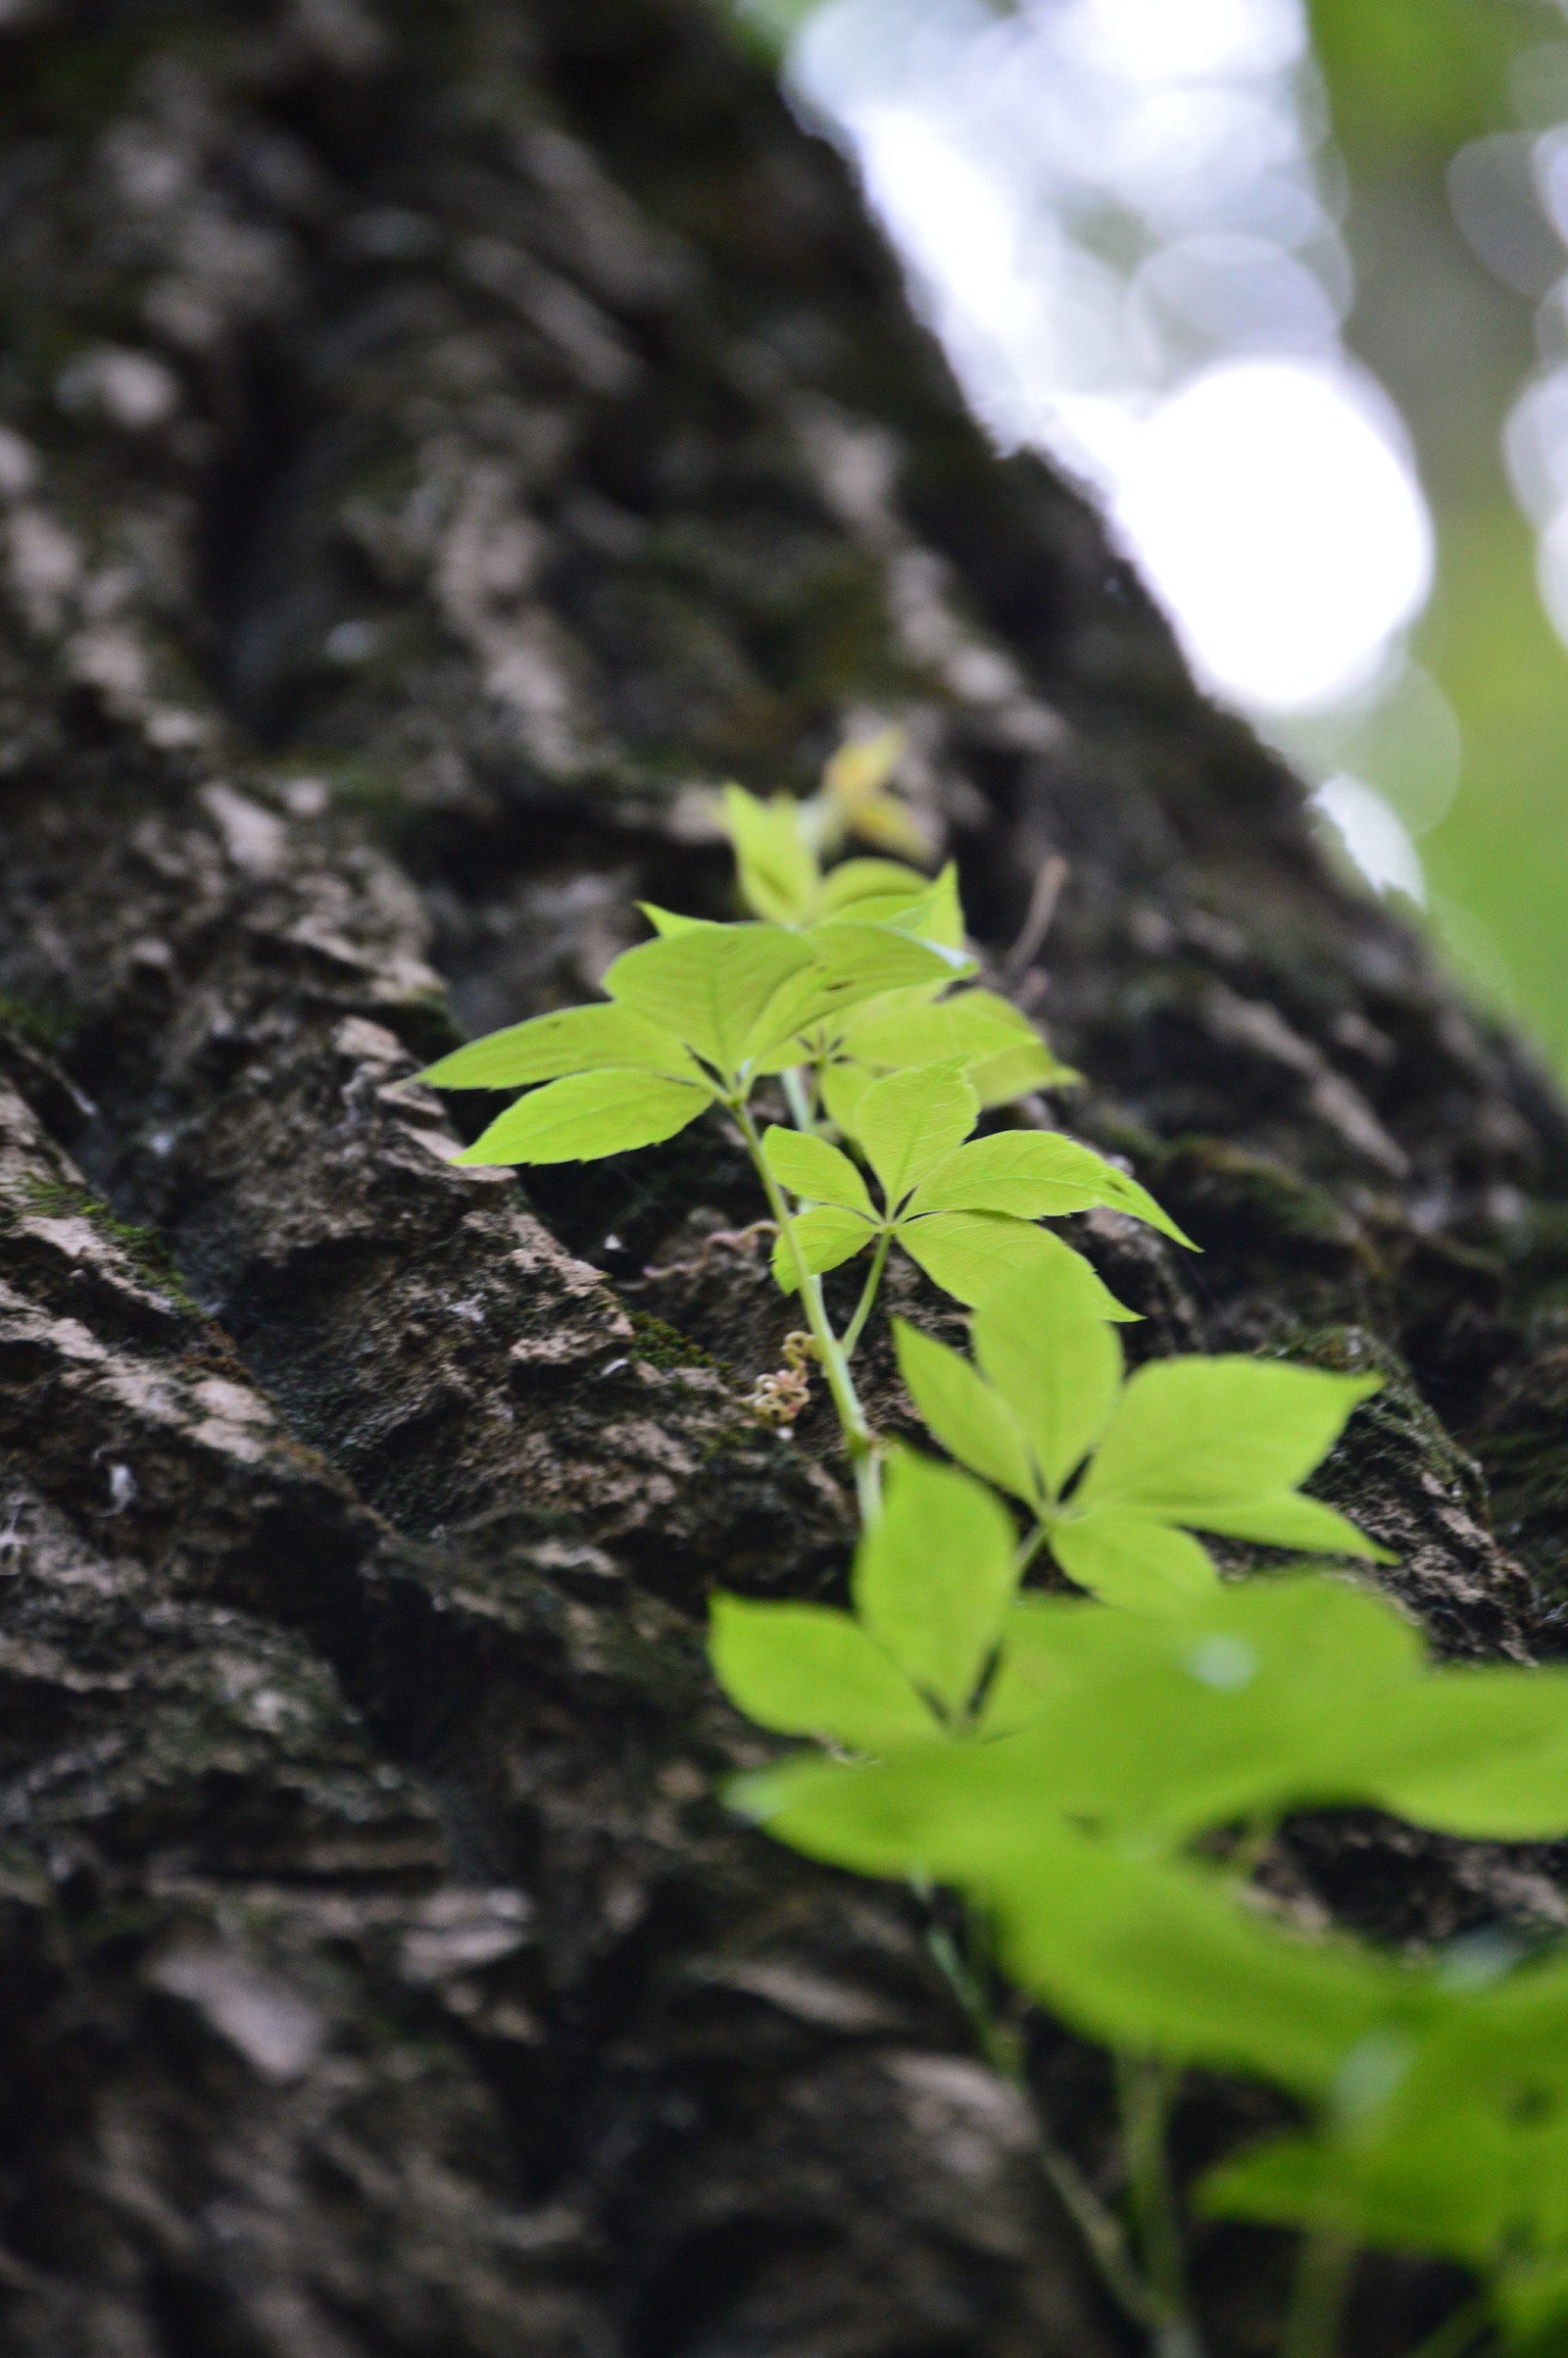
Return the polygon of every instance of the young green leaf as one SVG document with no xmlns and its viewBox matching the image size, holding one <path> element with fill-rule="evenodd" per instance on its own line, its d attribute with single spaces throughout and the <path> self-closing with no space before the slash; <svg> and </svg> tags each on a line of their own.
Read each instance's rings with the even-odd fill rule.
<svg viewBox="0 0 1568 2358">
<path fill-rule="evenodd" d="M 927 1428 L 957 1461 L 1033 1507 L 1042 1503 L 1042 1487 L 1028 1450 L 1019 1421 L 1004 1398 L 957 1352 L 900 1319 L 893 1322 L 898 1362 L 903 1380 Z"/>
<path fill-rule="evenodd" d="M 988 1213 L 939 1212 L 898 1223 L 900 1245 L 938 1286 L 967 1305 L 977 1303 L 1003 1288 L 1022 1281 L 1026 1274 L 1065 1257 L 1080 1264 L 1102 1319 L 1126 1323 L 1139 1317 L 1115 1300 L 1084 1258 L 1055 1236 L 1024 1221 Z"/>
<path fill-rule="evenodd" d="M 1109 1507 L 1078 1518 L 1064 1518 L 1051 1529 L 1052 1552 L 1071 1580 L 1103 1602 L 1131 1611 L 1160 1613 L 1184 1611 L 1219 1586 L 1212 1563 L 1200 1543 L 1184 1530 L 1136 1513 Z"/>
<path fill-rule="evenodd" d="M 1003 1820 L 971 1806 L 956 1817 L 944 1805 L 955 1787 L 968 1784 L 995 1747 L 947 1745 L 862 1769 L 814 1759 L 791 1763 L 741 1783 L 731 1797 L 777 1838 L 815 1857 L 872 1875 L 932 1878 L 955 1883 L 985 1904 L 998 1931 L 1003 1960 L 1011 1977 L 1083 2034 L 1126 2050 L 1260 2076 L 1310 2097 L 1327 2093 L 1357 2044 L 1420 1991 L 1413 1977 L 1346 1941 L 1304 1941 L 1248 1915 L 1218 1873 L 1193 1864 L 1151 1859 L 1077 1833 L 1048 1815 L 1028 1825 L 1020 1811 Z"/>
<path fill-rule="evenodd" d="M 818 1136 L 772 1125 L 762 1136 L 762 1153 L 770 1170 L 781 1183 L 807 1202 L 841 1206 L 857 1212 L 864 1221 L 878 1220 L 860 1173 L 847 1155 Z"/>
<path fill-rule="evenodd" d="M 889 1468 L 883 1515 L 862 1538 L 851 1581 L 856 1607 L 868 1634 L 919 1689 L 951 1715 L 960 1714 L 997 1641 L 1017 1583 L 1013 1527 L 992 1492 L 955 1468 L 902 1452 Z"/>
<path fill-rule="evenodd" d="M 802 808 L 792 797 L 778 794 L 765 804 L 733 783 L 723 789 L 723 822 L 735 850 L 742 897 L 759 917 L 784 926 L 797 926 L 809 921 L 819 888 L 818 862 L 805 836 Z"/>
<path fill-rule="evenodd" d="M 560 1010 L 491 1033 L 446 1056 L 420 1073 L 420 1079 L 440 1089 L 496 1089 L 530 1085 L 580 1072 L 611 1068 L 644 1069 L 699 1083 L 704 1079 L 697 1064 L 671 1034 L 626 1008 L 608 1001 Z"/>
<path fill-rule="evenodd" d="M 792 1221 L 793 1234 L 809 1275 L 820 1275 L 845 1262 L 873 1242 L 878 1230 L 859 1214 L 839 1204 L 823 1204 L 797 1214 Z M 782 1292 L 790 1295 L 798 1290 L 798 1274 L 788 1236 L 781 1233 L 774 1245 L 771 1256 L 772 1272 Z"/>
<path fill-rule="evenodd" d="M 641 1071 L 612 1069 L 572 1074 L 532 1091 L 496 1118 L 473 1145 L 453 1158 L 458 1165 L 486 1166 L 552 1163 L 595 1159 L 667 1140 L 708 1109 L 712 1098 L 707 1088 Z"/>
<path fill-rule="evenodd" d="M 863 1150 L 880 1184 L 890 1212 L 895 1212 L 912 1189 L 967 1136 L 979 1111 L 976 1096 L 955 1065 L 926 1065 L 895 1073 L 872 1085 L 859 1100 L 855 1140 Z"/>
<path fill-rule="evenodd" d="M 814 1605 L 759 1602 L 720 1594 L 712 1602 L 710 1652 L 716 1676 L 733 1702 L 754 1721 L 778 1733 L 825 1739 L 873 1755 L 940 1734 L 938 1723 L 906 1675 L 849 1614 Z"/>
<path fill-rule="evenodd" d="M 1295 1486 L 1319 1462 L 1357 1404 L 1379 1389 L 1379 1380 L 1232 1356 L 1169 1359 L 1146 1365 L 1130 1381 L 1073 1503 L 1081 1509 L 1115 1506 L 1220 1534 L 1280 1546 L 1310 1547 L 1381 1560 L 1391 1559 L 1342 1516 L 1295 1496 Z"/>
<path fill-rule="evenodd" d="M 894 912 L 928 899 L 932 889 L 931 879 L 917 868 L 888 860 L 863 858 L 847 860 L 834 867 L 823 877 L 816 914 L 823 920 L 842 915 L 863 916 L 866 903 L 878 903 L 876 921 L 885 923 L 890 909 Z"/>
<path fill-rule="evenodd" d="M 1026 1435 L 1047 1495 L 1054 1498 L 1103 1430 L 1120 1391 L 1123 1363 L 1120 1344 L 1107 1320 L 1100 1282 L 1084 1258 L 1054 1240 L 1058 1247 L 982 1296 L 972 1329 L 980 1368 L 1011 1408 Z"/>
<path fill-rule="evenodd" d="M 1097 1205 L 1109 1205 L 1143 1219 L 1179 1243 L 1192 1243 L 1147 1192 L 1093 1151 L 1054 1132 L 1002 1131 L 964 1144 L 925 1178 L 908 1206 L 910 1215 L 937 1210 L 973 1210 L 998 1212 L 1030 1219 L 1067 1215 Z"/>
<path fill-rule="evenodd" d="M 605 986 L 612 999 L 671 1033 L 726 1079 L 735 1074 L 746 1053 L 748 1041 L 779 988 L 791 975 L 813 962 L 813 951 L 805 938 L 771 925 L 702 926 L 623 952 L 606 973 Z"/>
<path fill-rule="evenodd" d="M 1000 996 L 982 989 L 968 989 L 937 1003 L 918 991 L 892 994 L 859 1010 L 845 1027 L 841 1044 L 843 1056 L 872 1068 L 901 1069 L 915 1064 L 958 1059 L 977 1091 L 983 1107 L 1001 1104 L 1033 1088 L 1061 1085 L 1079 1077 L 1053 1056 L 1028 1018 Z"/>
<path fill-rule="evenodd" d="M 759 1072 L 813 1061 L 831 1049 L 832 1035 L 840 1023 L 863 1002 L 917 980 L 932 988 L 953 978 L 953 954 L 876 924 L 843 923 L 815 929 L 807 937 L 813 961 L 788 980 L 769 1003 L 745 1043 L 745 1058 Z"/>
</svg>

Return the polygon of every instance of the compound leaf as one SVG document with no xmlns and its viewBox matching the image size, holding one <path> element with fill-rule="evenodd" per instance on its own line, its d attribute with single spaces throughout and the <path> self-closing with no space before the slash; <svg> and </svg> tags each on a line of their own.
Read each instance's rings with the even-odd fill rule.
<svg viewBox="0 0 1568 2358">
<path fill-rule="evenodd" d="M 697 1118 L 712 1102 L 708 1088 L 639 1071 L 612 1069 L 572 1074 L 532 1091 L 502 1113 L 469 1148 L 453 1158 L 457 1164 L 474 1166 L 552 1163 L 595 1159 L 667 1140 Z"/>
<path fill-rule="evenodd" d="M 1325 1509 L 1303 1516 L 1290 1494 L 1328 1450 L 1356 1405 L 1379 1389 L 1379 1380 L 1224 1355 L 1158 1360 L 1139 1370 L 1127 1385 L 1077 1498 L 1081 1507 L 1116 1505 L 1199 1528 L 1289 1546 L 1322 1546 L 1323 1540 L 1294 1536 L 1311 1530 L 1337 1535 L 1328 1542 L 1343 1548 L 1353 1528 Z M 1378 1554 L 1372 1544 L 1354 1534 L 1356 1553 Z"/>
<path fill-rule="evenodd" d="M 769 1168 L 782 1184 L 808 1202 L 844 1207 L 858 1213 L 865 1221 L 878 1219 L 859 1171 L 847 1155 L 820 1137 L 774 1125 L 762 1135 L 762 1152 Z"/>
<path fill-rule="evenodd" d="M 909 1206 L 910 1213 L 943 1209 L 988 1210 L 1028 1218 L 1062 1216 L 1100 1204 L 1133 1212 L 1181 1244 L 1191 1242 L 1144 1190 L 1091 1149 L 1054 1132 L 1005 1131 L 966 1143 L 926 1178 Z"/>
<path fill-rule="evenodd" d="M 420 1079 L 442 1089 L 500 1088 L 534 1084 L 578 1072 L 616 1067 L 645 1069 L 699 1082 L 703 1075 L 676 1038 L 631 1010 L 608 1001 L 552 1012 L 491 1033 L 446 1056 L 421 1073 Z"/>
<path fill-rule="evenodd" d="M 808 1274 L 820 1275 L 846 1261 L 873 1241 L 877 1231 L 864 1217 L 841 1205 L 823 1204 L 795 1215 L 791 1224 Z M 798 1291 L 798 1276 L 788 1238 L 782 1232 L 774 1243 L 770 1266 L 781 1290 L 787 1295 Z"/>
<path fill-rule="evenodd" d="M 873 1083 L 858 1100 L 855 1134 L 881 1185 L 890 1211 L 895 1210 L 930 1170 L 947 1157 L 972 1128 L 979 1105 L 974 1092 L 955 1065 L 934 1064 L 909 1068 Z"/>
<path fill-rule="evenodd" d="M 1143 1613 L 1182 1612 L 1216 1590 L 1219 1584 L 1212 1563 L 1199 1542 L 1183 1530 L 1129 1511 L 1107 1508 L 1079 1517 L 1063 1517 L 1052 1525 L 1049 1544 L 1058 1564 L 1076 1584 L 1108 1604 Z"/>
<path fill-rule="evenodd" d="M 899 1368 L 915 1406 L 930 1431 L 955 1458 L 997 1486 L 1033 1505 L 1040 1503 L 1040 1485 L 1017 1418 L 1003 1397 L 957 1352 L 898 1318 L 893 1322 Z"/>
<path fill-rule="evenodd" d="M 1120 1390 L 1123 1364 L 1120 1344 L 1107 1321 L 1104 1289 L 1085 1259 L 1055 1239 L 1041 1237 L 1051 1249 L 983 1297 L 973 1324 L 974 1344 L 981 1367 L 1010 1406 L 1026 1434 L 1049 1495 L 1055 1496 L 1103 1429 Z"/>
<path fill-rule="evenodd" d="M 774 995 L 789 976 L 812 962 L 813 951 L 803 936 L 764 924 L 704 925 L 642 945 L 621 955 L 606 972 L 605 987 L 613 999 L 675 1035 L 725 1078 L 736 1074 L 749 1039 Z"/>
<path fill-rule="evenodd" d="M 994 1493 L 956 1468 L 902 1452 L 890 1465 L 884 1511 L 860 1541 L 851 1581 L 855 1603 L 865 1629 L 911 1681 L 951 1715 L 963 1709 L 997 1640 L 1017 1584 L 1013 1527 Z"/>
<path fill-rule="evenodd" d="M 940 1212 L 899 1224 L 899 1242 L 935 1284 L 964 1303 L 974 1304 L 1062 1256 L 1079 1263 L 1102 1319 L 1126 1322 L 1138 1317 L 1115 1300 L 1084 1258 L 1053 1234 L 1029 1222 L 990 1213 Z"/>
<path fill-rule="evenodd" d="M 754 1721 L 778 1733 L 826 1739 L 873 1755 L 940 1733 L 931 1712 L 906 1677 L 849 1614 L 814 1605 L 759 1602 L 721 1594 L 712 1602 L 710 1652 L 716 1676 L 733 1702 Z"/>
<path fill-rule="evenodd" d="M 723 790 L 723 819 L 736 855 L 741 892 L 747 904 L 760 918 L 786 926 L 803 925 L 810 915 L 819 881 L 817 861 L 803 833 L 801 806 L 790 796 L 777 795 L 764 803 L 732 783 Z"/>
</svg>

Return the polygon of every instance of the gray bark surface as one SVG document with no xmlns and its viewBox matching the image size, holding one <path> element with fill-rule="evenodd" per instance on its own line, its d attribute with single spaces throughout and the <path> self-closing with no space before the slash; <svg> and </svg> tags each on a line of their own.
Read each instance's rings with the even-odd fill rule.
<svg viewBox="0 0 1568 2358">
<path fill-rule="evenodd" d="M 728 1820 L 714 1783 L 763 1751 L 714 1695 L 700 1650 L 707 1594 L 834 1595 L 854 1522 L 821 1404 L 786 1440 L 745 1406 L 784 1336 L 745 1170 L 715 1128 L 624 1162 L 529 1178 L 450 1169 L 454 1114 L 410 1076 L 459 1035 L 581 998 L 639 926 L 638 898 L 727 914 L 728 863 L 693 783 L 808 787 L 847 725 L 903 722 L 919 808 L 959 863 L 981 950 L 1092 1079 L 1065 1118 L 1136 1166 L 1205 1249 L 1196 1261 L 1110 1214 L 1076 1223 L 1080 1241 L 1147 1320 L 1136 1350 L 1263 1348 L 1388 1375 L 1322 1484 L 1401 1556 L 1389 1581 L 1449 1652 L 1549 1654 L 1568 1570 L 1568 1116 L 1519 1046 L 1469 1011 L 1411 933 L 1323 863 L 1293 779 L 1187 683 L 1166 632 L 1082 501 L 1036 463 L 994 457 L 915 323 L 845 172 L 703 8 L 673 0 L 275 0 L 150 7 L 0 9 L 0 2348 L 36 2358 L 1097 2358 L 1122 2347 L 1051 2199 L 1028 2108 L 975 2061 L 906 1898 L 811 1870 Z M 1281 1886 L 1394 1939 L 1565 1920 L 1558 1859 L 1411 1839 L 1369 1819 L 1304 1826 L 1279 1848 Z M 1255 2349 L 1256 2248 L 1219 2237 L 1200 2261 L 1224 2348 Z M 1100 2088 L 1092 2058 L 1042 2033 L 1041 2084 L 1093 2162 Z M 1392 2358 L 1425 2296 L 1394 2272 L 1361 2331 Z M 1045 939 L 1028 917 L 1054 860 L 1066 879 Z M 883 1353 L 877 1414 L 907 1422 Z M 1192 2137 L 1247 2100 L 1211 2090 Z"/>
</svg>

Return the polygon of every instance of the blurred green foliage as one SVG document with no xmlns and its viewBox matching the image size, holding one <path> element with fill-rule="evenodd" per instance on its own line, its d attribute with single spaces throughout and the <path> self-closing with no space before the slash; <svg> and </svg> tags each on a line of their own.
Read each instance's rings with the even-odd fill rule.
<svg viewBox="0 0 1568 2358">
<path fill-rule="evenodd" d="M 1537 363 L 1530 300 L 1498 285 L 1459 233 L 1448 199 L 1448 170 L 1467 141 L 1520 127 L 1520 103 L 1551 46 L 1568 60 L 1563 13 L 1544 0 L 1308 0 L 1314 40 L 1328 90 L 1334 137 L 1349 176 L 1348 237 L 1360 292 L 1347 334 L 1393 391 L 1407 420 L 1438 530 L 1438 586 L 1414 649 L 1450 698 L 1465 739 L 1462 784 L 1449 810 L 1419 847 L 1432 888 L 1432 919 L 1450 953 L 1489 998 L 1512 1007 L 1562 1071 L 1568 1070 L 1568 656 L 1544 613 L 1536 577 L 1535 536 L 1507 482 L 1500 445 L 1504 407 Z M 1419 275 L 1398 303 L 1379 298 L 1391 262 L 1387 222 L 1400 222 L 1396 263 Z M 1451 365 L 1435 373 L 1431 354 L 1446 318 L 1452 320 Z M 1398 322 L 1423 319 L 1440 331 L 1403 350 Z"/>
</svg>

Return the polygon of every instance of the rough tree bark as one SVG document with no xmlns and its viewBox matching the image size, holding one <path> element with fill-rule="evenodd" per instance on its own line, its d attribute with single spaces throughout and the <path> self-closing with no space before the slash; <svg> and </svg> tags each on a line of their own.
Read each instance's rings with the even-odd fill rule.
<svg viewBox="0 0 1568 2358">
<path fill-rule="evenodd" d="M 448 1114 L 409 1075 L 457 1035 L 585 995 L 651 897 L 722 914 L 729 871 L 691 783 L 808 784 L 847 724 L 902 720 L 929 823 L 959 859 L 979 943 L 1094 1080 L 1070 1119 L 1153 1184 L 1206 1249 L 1197 1263 L 1101 1214 L 1081 1240 L 1149 1319 L 1137 1348 L 1265 1346 L 1389 1373 L 1325 1480 L 1402 1559 L 1390 1581 L 1449 1650 L 1551 1651 L 1568 1492 L 1568 1119 L 1523 1052 L 1467 1011 L 1412 935 L 1323 865 L 1291 778 L 1188 686 L 1162 625 L 1080 501 L 1039 466 L 992 456 L 915 324 L 845 173 L 696 0 L 15 0 L 1 9 L 0 972 L 0 2346 L 28 2358 L 1088 2358 L 1121 2348 L 1046 2189 L 1025 2109 L 975 2063 L 906 1901 L 807 1868 L 727 1821 L 712 1783 L 756 1744 L 715 1699 L 699 1649 L 707 1590 L 831 1594 L 852 1525 L 826 1421 L 775 1437 L 743 1404 L 788 1323 L 750 1238 L 751 1188 L 715 1129 L 642 1158 L 530 1181 L 448 1169 Z M 1392 1938 L 1566 1913 L 1552 1855 L 1412 1841 L 1369 1819 L 1298 1829 L 1275 1873 Z M 1251 2348 L 1272 2246 L 1215 2238 L 1200 2265 L 1223 2347 Z M 1092 2057 L 1043 2033 L 1041 2082 L 1092 2157 L 1101 2086 Z M 1391 2271 L 1364 2297 L 1363 2347 L 1396 2352 L 1431 2288 Z M 1208 2090 L 1187 2129 L 1195 2153 L 1243 2100 Z M 1050 860 L 1067 877 L 1044 941 L 1030 904 Z"/>
</svg>

